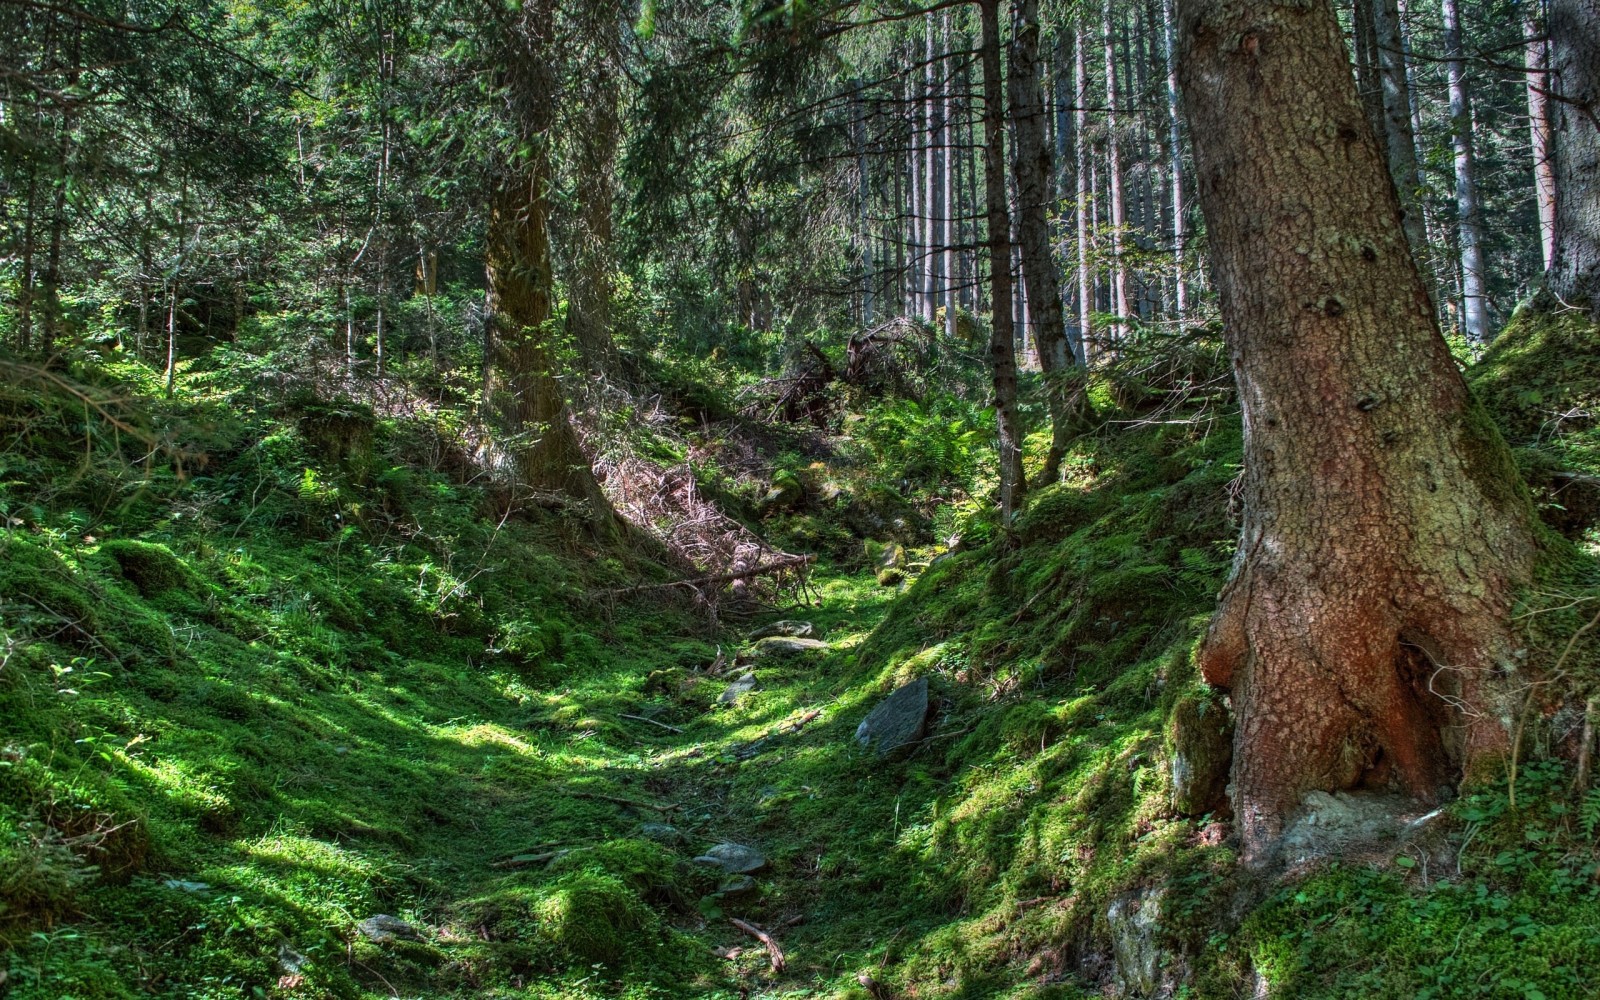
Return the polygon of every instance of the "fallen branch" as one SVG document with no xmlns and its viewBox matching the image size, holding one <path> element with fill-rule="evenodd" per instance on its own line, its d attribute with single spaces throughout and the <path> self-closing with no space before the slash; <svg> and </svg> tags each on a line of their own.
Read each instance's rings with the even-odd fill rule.
<svg viewBox="0 0 1600 1000">
<path fill-rule="evenodd" d="M 605 794 L 582 791 L 565 790 L 567 794 L 575 797 L 606 801 L 621 805 L 639 809 L 643 809 L 666 813 L 682 808 L 681 804 L 668 804 L 664 805 L 645 802 Z"/>
<path fill-rule="evenodd" d="M 758 927 L 737 918 L 729 917 L 730 923 L 745 933 L 758 939 L 765 947 L 769 954 L 771 968 L 775 972 L 782 972 L 785 968 L 785 958 L 782 951 L 776 942 L 769 934 Z"/>
<path fill-rule="evenodd" d="M 771 562 L 746 569 L 694 578 L 655 584 L 646 584 L 614 589 L 602 592 L 608 597 L 620 597 L 675 587 L 688 587 L 696 589 L 701 587 L 746 581 L 758 576 L 807 565 L 815 561 L 815 555 L 792 555 Z"/>
<path fill-rule="evenodd" d="M 619 713 L 620 718 L 647 723 L 670 731 L 674 733 L 684 733 L 683 729 L 645 717 L 626 713 Z"/>
</svg>

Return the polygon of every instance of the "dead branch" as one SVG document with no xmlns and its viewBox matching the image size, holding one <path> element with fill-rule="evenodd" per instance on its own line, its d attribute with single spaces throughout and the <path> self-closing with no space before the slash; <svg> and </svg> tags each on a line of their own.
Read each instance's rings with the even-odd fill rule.
<svg viewBox="0 0 1600 1000">
<path fill-rule="evenodd" d="M 647 723 L 670 731 L 674 733 L 684 733 L 683 729 L 645 717 L 626 713 L 619 713 L 620 718 Z"/>
<path fill-rule="evenodd" d="M 782 972 L 785 968 L 785 957 L 778 944 L 768 933 L 756 926 L 739 919 L 730 917 L 730 923 L 742 931 L 759 940 L 765 947 L 769 954 L 771 968 L 775 972 Z"/>
<path fill-rule="evenodd" d="M 808 554 L 787 556 L 765 564 L 740 570 L 694 578 L 655 584 L 646 584 L 603 591 L 601 595 L 612 598 L 629 596 L 640 593 L 677 587 L 698 588 L 750 580 L 758 576 L 809 565 L 817 557 Z"/>
</svg>

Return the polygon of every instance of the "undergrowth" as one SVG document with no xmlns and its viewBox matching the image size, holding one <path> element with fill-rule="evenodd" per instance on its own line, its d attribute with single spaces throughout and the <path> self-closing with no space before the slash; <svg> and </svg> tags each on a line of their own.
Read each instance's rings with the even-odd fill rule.
<svg viewBox="0 0 1600 1000">
<path fill-rule="evenodd" d="M 213 370 L 185 372 L 173 402 L 160 402 L 149 372 L 115 358 L 74 368 L 68 385 L 140 404 L 140 419 L 121 431 L 74 396 L 33 383 L 0 391 L 0 965 L 0 991 L 19 998 L 175 996 L 869 997 L 868 987 L 906 997 L 1080 997 L 1113 988 L 1194 997 L 1584 997 L 1600 914 L 1595 850 L 1600 795 L 1574 796 L 1569 753 L 1594 650 L 1579 650 L 1559 688 L 1530 690 L 1525 763 L 1515 780 L 1469 790 L 1442 819 L 1449 856 L 1404 845 L 1387 857 L 1318 865 L 1266 886 L 1236 867 L 1216 803 L 1175 795 L 1174 732 L 1220 708 L 1195 675 L 1190 656 L 1231 560 L 1241 434 L 1212 347 L 1196 341 L 1166 363 L 1109 370 L 1089 387 L 1104 428 L 1074 443 L 1061 482 L 1035 491 L 1012 532 L 999 529 L 984 507 L 993 483 L 981 409 L 964 397 L 849 402 L 827 434 L 762 428 L 739 414 L 738 395 L 703 381 L 713 362 L 654 372 L 685 419 L 637 451 L 684 467 L 728 515 L 790 548 L 824 555 L 809 581 L 818 602 L 710 625 L 691 605 L 654 595 L 619 603 L 607 591 L 677 572 L 596 540 L 558 510 L 511 510 L 461 462 L 463 429 L 446 409 L 389 417 L 351 400 L 269 393 Z M 1580 332 L 1521 318 L 1471 375 L 1531 469 L 1596 476 L 1583 378 L 1565 368 Z M 1592 526 L 1547 492 L 1545 516 L 1571 539 L 1528 600 L 1531 663 L 1550 662 L 1593 607 Z M 855 728 L 881 698 L 915 677 L 929 680 L 932 713 L 921 741 L 883 759 L 857 745 Z M 728 668 L 752 626 L 780 617 L 809 619 L 828 644 Z M 721 840 L 757 847 L 769 862 L 747 885 L 730 884 L 691 859 Z M 784 972 L 729 917 L 768 928 L 787 955 Z M 409 929 L 386 939 L 361 928 L 380 914 Z M 735 701 L 720 696 L 743 668 L 756 687 Z"/>
</svg>

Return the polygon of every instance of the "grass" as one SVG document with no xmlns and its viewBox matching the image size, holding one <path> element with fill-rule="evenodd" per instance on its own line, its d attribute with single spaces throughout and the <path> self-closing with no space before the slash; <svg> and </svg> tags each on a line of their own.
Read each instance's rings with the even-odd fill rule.
<svg viewBox="0 0 1600 1000">
<path fill-rule="evenodd" d="M 588 594 L 671 571 L 594 542 L 554 512 L 503 517 L 492 493 L 412 457 L 448 431 L 338 403 L 254 408 L 242 393 L 191 386 L 172 408 L 149 402 L 151 425 L 205 444 L 206 466 L 175 472 L 128 469 L 120 442 L 48 399 L 0 398 L 0 515 L 0 968 L 9 997 L 866 997 L 862 974 L 909 998 L 1070 998 L 1141 985 L 1126 960 L 1142 939 L 1158 943 L 1180 996 L 1248 995 L 1259 974 L 1278 997 L 1580 997 L 1599 919 L 1594 844 L 1600 804 L 1568 795 L 1558 712 L 1533 724 L 1515 810 L 1502 783 L 1463 797 L 1447 822 L 1460 871 L 1414 854 L 1316 868 L 1266 888 L 1238 870 L 1205 801 L 1173 802 L 1172 751 L 1215 707 L 1189 660 L 1231 556 L 1230 487 L 1240 460 L 1238 420 L 1217 402 L 1187 404 L 1183 418 L 1080 440 L 1063 483 L 1035 493 L 1010 537 L 962 495 L 960 515 L 919 506 L 942 489 L 912 488 L 907 582 L 883 587 L 847 521 L 905 509 L 868 467 L 902 425 L 944 435 L 942 467 L 918 473 L 979 489 L 987 466 L 955 410 L 895 408 L 853 421 L 864 443 L 772 462 L 799 479 L 806 502 L 767 515 L 774 532 L 825 541 L 813 605 L 714 629 L 685 605 L 609 603 Z M 758 688 L 730 705 L 705 667 L 769 616 L 815 621 L 830 649 L 752 664 Z M 856 746 L 854 728 L 882 697 L 914 677 L 928 677 L 935 707 L 926 740 L 886 761 Z M 722 840 L 755 846 L 770 860 L 751 892 L 728 896 L 695 856 Z M 1093 387 L 1099 411 L 1135 422 L 1174 389 L 1146 379 L 1131 393 L 1114 376 Z M 1513 360 L 1548 356 L 1507 342 L 1473 376 L 1495 405 L 1518 399 Z M 1544 586 L 1581 598 L 1594 576 L 1579 536 Z M 1562 438 L 1514 439 L 1570 469 L 1588 448 L 1573 420 Z M 1535 616 L 1533 659 L 1566 641 L 1578 608 Z M 419 940 L 369 941 L 357 925 L 381 913 L 409 922 Z M 788 957 L 783 974 L 729 916 L 771 929 Z M 927 524 L 965 536 L 957 552 L 929 546 Z M 746 493 L 712 461 L 696 474 Z M 1125 914 L 1160 912 L 1141 939 Z"/>
</svg>

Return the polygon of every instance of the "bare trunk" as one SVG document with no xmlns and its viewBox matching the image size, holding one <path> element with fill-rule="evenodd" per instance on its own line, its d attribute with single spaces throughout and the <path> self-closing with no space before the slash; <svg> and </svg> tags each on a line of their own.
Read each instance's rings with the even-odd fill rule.
<svg viewBox="0 0 1600 1000">
<path fill-rule="evenodd" d="M 1412 98 L 1399 11 L 1395 0 L 1372 0 L 1382 98 L 1384 143 L 1389 169 L 1404 214 L 1402 222 L 1412 253 L 1432 288 L 1431 269 L 1425 262 L 1428 243 L 1421 195 L 1422 181 L 1416 155 L 1416 138 L 1412 128 Z"/>
<path fill-rule="evenodd" d="M 1593 315 L 1600 321 L 1600 0 L 1552 0 L 1549 21 L 1553 89 L 1560 99 L 1554 102 L 1554 135 L 1556 208 L 1554 258 L 1547 285 L 1565 303 L 1587 303 Z"/>
<path fill-rule="evenodd" d="M 1002 523 L 1011 524 L 1025 491 L 1022 462 L 1022 430 L 1017 404 L 1017 375 L 1014 335 L 1011 313 L 1012 291 L 1004 134 L 1004 83 L 1001 69 L 999 0 L 979 0 L 982 28 L 981 49 L 984 101 L 984 159 L 991 297 L 991 333 L 989 349 L 997 421 L 1000 474 L 999 501 Z"/>
<path fill-rule="evenodd" d="M 1263 0 L 1179 0 L 1180 80 L 1192 127 L 1200 201 L 1208 226 L 1229 352 L 1242 399 L 1245 434 L 1244 521 L 1234 569 L 1198 658 L 1206 682 L 1230 691 L 1237 719 L 1232 799 L 1248 856 L 1259 859 L 1309 790 L 1395 789 L 1436 802 L 1464 770 L 1483 766 L 1507 746 L 1503 669 L 1514 662 L 1509 617 L 1515 587 L 1528 578 L 1536 552 L 1532 512 L 1504 442 L 1470 396 L 1444 341 L 1400 225 L 1398 200 L 1351 78 L 1336 19 L 1328 0 L 1294 6 Z"/>
<path fill-rule="evenodd" d="M 1111 280 L 1113 296 L 1111 310 L 1121 323 L 1125 323 L 1130 313 L 1127 269 L 1124 254 L 1124 232 L 1127 221 L 1119 133 L 1118 89 L 1111 3 L 1106 0 L 1103 19 L 1105 96 L 1107 116 L 1107 162 L 1112 252 Z"/>
<path fill-rule="evenodd" d="M 1526 6 L 1524 14 L 1525 61 L 1527 66 L 1526 86 L 1536 203 L 1540 227 L 1540 245 L 1543 265 L 1547 272 L 1553 266 L 1555 250 L 1555 214 L 1556 188 L 1555 167 L 1552 156 L 1551 115 L 1548 93 L 1551 81 L 1548 71 L 1548 45 L 1539 3 L 1533 1 Z"/>
<path fill-rule="evenodd" d="M 1473 132 L 1473 116 L 1462 42 L 1458 0 L 1442 0 L 1444 35 L 1455 163 L 1457 222 L 1460 244 L 1464 333 L 1471 341 L 1482 343 L 1491 338 L 1486 286 L 1487 274 L 1476 180 L 1476 160 Z"/>
<path fill-rule="evenodd" d="M 1052 482 L 1059 477 L 1060 465 L 1072 436 L 1082 428 L 1084 398 L 1080 386 L 1068 374 L 1079 360 L 1073 357 L 1068 340 L 1056 265 L 1051 245 L 1048 211 L 1051 204 L 1051 156 L 1044 134 L 1045 111 L 1039 83 L 1039 53 L 1040 31 L 1037 0 L 1018 0 L 1010 67 L 1010 113 L 1013 137 L 1013 169 L 1018 195 L 1016 227 L 1027 296 L 1027 313 L 1041 370 L 1046 374 L 1046 393 L 1052 421 L 1052 442 L 1042 474 L 1042 482 Z"/>
<path fill-rule="evenodd" d="M 1090 166 L 1087 130 L 1088 76 L 1085 32 L 1080 28 L 1075 31 L 1075 123 L 1077 139 L 1076 160 L 1076 196 L 1075 211 L 1078 263 L 1077 270 L 1080 332 L 1079 337 L 1086 365 L 1095 358 L 1096 348 L 1093 337 L 1094 290 L 1090 260 L 1090 245 L 1089 232 L 1091 207 Z"/>
<path fill-rule="evenodd" d="M 1187 319 L 1188 297 L 1186 274 L 1186 200 L 1183 180 L 1182 125 L 1175 47 L 1176 43 L 1173 0 L 1163 0 L 1164 32 L 1167 77 L 1169 164 L 1171 195 L 1172 231 L 1175 264 L 1174 299 L 1175 318 L 1181 330 Z"/>
</svg>

